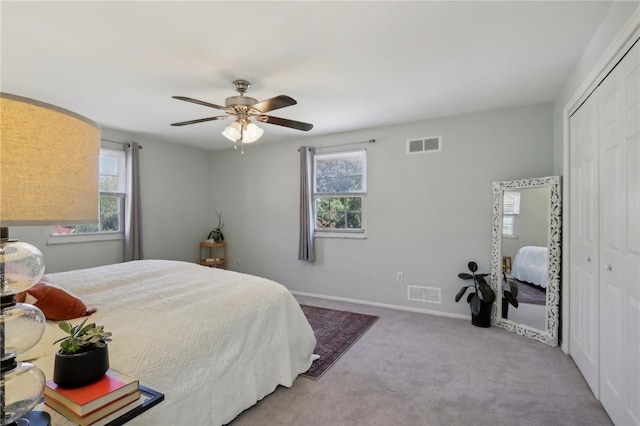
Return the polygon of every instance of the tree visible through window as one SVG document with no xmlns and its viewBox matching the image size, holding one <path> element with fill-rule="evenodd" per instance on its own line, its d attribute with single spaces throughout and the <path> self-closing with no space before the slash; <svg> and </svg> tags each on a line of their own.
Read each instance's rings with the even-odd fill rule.
<svg viewBox="0 0 640 426">
<path fill-rule="evenodd" d="M 66 235 L 100 233 L 122 233 L 124 230 L 124 225 L 122 221 L 124 210 L 124 201 L 126 189 L 126 172 L 125 155 L 124 151 L 108 149 L 100 149 L 99 179 L 100 201 L 99 223 L 95 224 L 67 225 L 59 225 L 54 227 L 53 235 Z"/>
<path fill-rule="evenodd" d="M 314 195 L 316 219 L 316 230 L 345 231 L 364 231 L 363 219 L 364 199 L 366 192 L 366 150 L 327 154 L 316 154 L 314 162 Z"/>
</svg>

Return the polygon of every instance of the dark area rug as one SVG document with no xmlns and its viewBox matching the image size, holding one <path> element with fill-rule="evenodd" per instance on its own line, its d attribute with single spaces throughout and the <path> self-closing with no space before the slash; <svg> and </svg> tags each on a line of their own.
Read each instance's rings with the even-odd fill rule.
<svg viewBox="0 0 640 426">
<path fill-rule="evenodd" d="M 336 362 L 376 321 L 379 317 L 375 316 L 305 305 L 300 305 L 314 332 L 317 343 L 314 353 L 320 356 L 302 376 L 316 380 Z"/>
<path fill-rule="evenodd" d="M 546 291 L 538 286 L 514 279 L 518 286 L 518 294 L 517 298 L 519 303 L 526 303 L 540 305 L 546 305 Z"/>
</svg>

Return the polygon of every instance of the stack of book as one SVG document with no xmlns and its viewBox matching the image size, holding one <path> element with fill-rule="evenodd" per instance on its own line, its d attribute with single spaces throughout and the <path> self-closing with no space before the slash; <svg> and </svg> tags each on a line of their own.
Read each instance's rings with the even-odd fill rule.
<svg viewBox="0 0 640 426">
<path fill-rule="evenodd" d="M 61 388 L 51 380 L 47 381 L 45 388 L 45 404 L 59 412 L 78 425 L 83 426 L 98 424 L 107 424 L 141 405 L 141 393 L 139 381 L 123 373 L 111 368 L 106 373 L 101 379 L 86 386 L 75 388 Z"/>
</svg>

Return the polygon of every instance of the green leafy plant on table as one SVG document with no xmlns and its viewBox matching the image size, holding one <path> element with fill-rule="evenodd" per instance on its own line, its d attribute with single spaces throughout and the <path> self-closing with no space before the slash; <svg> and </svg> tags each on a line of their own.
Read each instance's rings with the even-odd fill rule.
<svg viewBox="0 0 640 426">
<path fill-rule="evenodd" d="M 93 349 L 105 347 L 107 342 L 111 341 L 112 333 L 104 331 L 104 327 L 92 323 L 85 325 L 87 319 L 84 319 L 80 324 L 73 326 L 68 322 L 60 322 L 59 327 L 68 335 L 54 342 L 54 344 L 60 342 L 60 353 L 64 355 L 70 355 L 89 351 Z"/>
</svg>

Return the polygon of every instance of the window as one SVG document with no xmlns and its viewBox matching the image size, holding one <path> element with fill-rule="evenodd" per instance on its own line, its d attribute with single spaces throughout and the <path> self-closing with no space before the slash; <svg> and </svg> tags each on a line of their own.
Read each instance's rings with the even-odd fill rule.
<svg viewBox="0 0 640 426">
<path fill-rule="evenodd" d="M 56 243 L 73 242 L 102 239 L 122 238 L 124 233 L 124 201 L 126 193 L 126 161 L 124 151 L 112 149 L 102 148 L 100 152 L 99 169 L 99 186 L 100 194 L 99 223 L 95 224 L 63 225 L 54 225 L 49 243 Z M 77 238 L 81 236 L 91 236 L 88 238 Z"/>
<path fill-rule="evenodd" d="M 316 235 L 323 235 L 328 236 L 328 233 L 341 234 L 358 233 L 364 235 L 364 218 L 366 187 L 366 150 L 326 154 L 315 154 L 314 159 L 314 188 L 315 224 Z"/>
<path fill-rule="evenodd" d="M 503 197 L 503 230 L 502 232 L 504 237 L 513 238 L 517 238 L 517 229 L 520 201 L 520 192 L 506 192 L 505 190 Z"/>
</svg>

